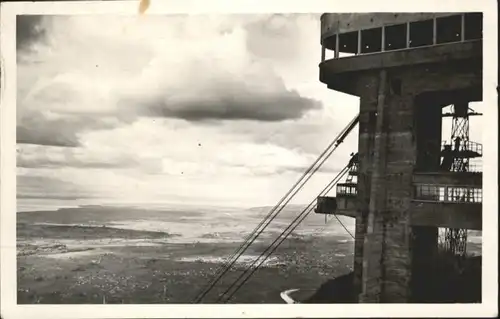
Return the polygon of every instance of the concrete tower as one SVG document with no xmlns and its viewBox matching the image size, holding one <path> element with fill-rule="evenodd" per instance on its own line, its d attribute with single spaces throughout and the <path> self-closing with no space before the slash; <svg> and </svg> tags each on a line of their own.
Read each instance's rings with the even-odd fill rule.
<svg viewBox="0 0 500 319">
<path fill-rule="evenodd" d="M 402 303 L 412 301 L 412 283 L 438 248 L 438 228 L 449 228 L 448 237 L 463 233 L 464 229 L 482 230 L 482 173 L 469 171 L 468 159 L 482 156 L 481 145 L 468 140 L 468 133 L 463 133 L 467 140 L 449 141 L 449 134 L 442 138 L 443 107 L 450 106 L 455 110 L 454 118 L 462 119 L 475 114 L 469 110 L 468 103 L 482 100 L 482 13 L 404 13 L 336 14 L 327 13 L 321 16 L 322 60 L 320 66 L 320 80 L 331 89 L 360 97 L 360 111 L 358 148 L 359 162 L 352 174 L 357 175 L 357 183 L 338 186 L 336 197 L 318 198 L 317 213 L 346 215 L 356 218 L 354 273 L 354 286 L 359 302 L 389 302 Z M 456 169 L 457 165 L 465 162 L 467 169 Z M 456 235 L 454 241 L 464 240 Z M 457 248 L 452 240 L 447 243 Z"/>
</svg>

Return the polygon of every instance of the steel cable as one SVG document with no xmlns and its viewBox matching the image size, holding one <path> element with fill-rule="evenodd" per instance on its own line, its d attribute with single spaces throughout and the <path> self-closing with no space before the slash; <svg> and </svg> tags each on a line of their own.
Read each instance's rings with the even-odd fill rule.
<svg viewBox="0 0 500 319">
<path fill-rule="evenodd" d="M 195 298 L 194 303 L 199 303 L 210 291 L 217 283 L 232 267 L 238 259 L 277 216 L 290 201 L 319 169 L 343 141 L 343 140 L 357 123 L 359 119 L 359 115 L 357 115 L 337 136 L 306 171 L 301 177 L 270 212 L 259 224 L 245 239 L 243 244 L 238 248 L 236 252 L 226 259 L 224 263 L 215 274 L 216 279 L 211 281 L 205 289 Z M 306 180 L 299 187 L 286 202 L 282 205 L 286 197 L 292 193 L 294 189 L 307 176 Z M 308 176 L 306 175 L 314 169 L 314 171 Z M 318 167 L 314 168 L 319 161 L 320 163 Z M 276 213 L 275 211 L 279 206 L 280 208 Z M 259 230 L 263 224 L 265 224 L 263 228 Z M 322 158 L 326 153 L 326 157 L 322 159 Z M 229 263 L 227 262 L 231 259 L 233 260 Z"/>
<path fill-rule="evenodd" d="M 220 295 L 217 301 L 218 302 L 230 291 L 245 274 L 249 270 L 254 266 L 256 262 L 260 260 L 269 250 L 271 250 L 260 263 L 256 267 L 252 269 L 250 273 L 236 288 L 226 300 L 225 302 L 229 301 L 234 295 L 241 287 L 265 261 L 298 226 L 312 211 L 315 200 L 313 200 L 272 243 L 268 247 L 247 269 L 244 273 L 242 273 L 224 293 Z M 348 171 L 348 165 L 322 190 L 318 196 L 323 196 L 329 192 Z M 334 214 L 335 216 L 342 226 L 353 239 L 354 237 L 344 224 L 342 223 L 338 217 Z M 272 249 L 273 245 L 279 240 L 279 243 Z M 290 228 L 292 228 L 287 235 L 286 233 Z M 285 234 L 285 236 L 283 238 L 281 237 Z"/>
</svg>

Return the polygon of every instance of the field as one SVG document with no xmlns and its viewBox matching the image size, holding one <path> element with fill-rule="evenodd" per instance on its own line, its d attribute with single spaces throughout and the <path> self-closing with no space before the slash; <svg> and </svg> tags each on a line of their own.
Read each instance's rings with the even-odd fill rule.
<svg viewBox="0 0 500 319">
<path fill-rule="evenodd" d="M 262 214 L 250 211 L 241 215 L 206 219 L 206 213 L 194 212 L 169 212 L 137 209 L 95 206 L 44 212 L 18 213 L 17 238 L 18 304 L 44 304 L 161 303 L 190 303 L 207 284 L 223 261 L 230 254 L 241 244 L 242 233 L 238 226 L 251 230 L 256 226 Z M 318 287 L 328 279 L 351 272 L 353 243 L 336 225 L 326 233 L 316 236 L 317 219 L 309 227 L 312 231 L 297 232 L 281 246 L 271 258 L 242 287 L 229 302 L 236 303 L 283 303 L 279 296 L 280 291 L 293 288 L 313 289 Z M 257 242 L 245 253 L 245 257 L 213 291 L 205 297 L 204 302 L 215 302 L 218 295 L 230 285 L 252 258 L 266 249 L 271 239 L 277 236 L 278 226 L 286 224 L 286 217 L 266 234 L 263 241 Z M 143 230 L 151 227 L 151 222 L 166 230 Z M 147 227 L 130 227 L 142 225 Z"/>
<path fill-rule="evenodd" d="M 118 207 L 87 206 L 78 208 L 67 208 L 54 211 L 17 213 L 17 295 L 19 304 L 87 304 L 120 303 L 150 304 L 159 303 L 191 303 L 200 292 L 207 285 L 226 258 L 240 246 L 243 238 L 259 223 L 267 208 L 238 211 L 224 210 L 159 210 Z M 227 302 L 234 303 L 283 303 L 279 292 L 294 288 L 314 290 L 331 279 L 347 274 L 352 270 L 353 252 L 353 241 L 339 224 L 333 220 L 327 227 L 320 215 L 309 217 Z M 300 211 L 299 207 L 292 207 L 270 225 L 260 240 L 253 243 L 238 262 L 204 299 L 204 303 L 213 303 L 233 282 L 268 246 Z M 469 251 L 480 255 L 480 235 L 472 233 Z M 475 269 L 470 276 L 474 288 L 467 281 L 462 284 L 471 286 L 465 290 L 480 290 L 480 286 L 476 287 L 481 274 Z M 481 297 L 473 294 L 461 299 L 474 300 Z M 349 220 L 342 220 L 345 224 L 353 230 Z M 442 288 L 448 291 L 450 286 L 449 282 Z M 460 280 L 450 279 L 452 283 L 458 284 Z"/>
</svg>

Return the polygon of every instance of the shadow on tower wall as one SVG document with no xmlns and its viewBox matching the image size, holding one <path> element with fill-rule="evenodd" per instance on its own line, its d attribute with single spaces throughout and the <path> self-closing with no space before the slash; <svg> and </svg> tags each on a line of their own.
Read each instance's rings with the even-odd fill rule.
<svg viewBox="0 0 500 319">
<path fill-rule="evenodd" d="M 420 272 L 412 281 L 410 289 L 412 298 L 409 303 L 481 303 L 481 264 L 482 260 L 481 256 L 465 256 L 460 259 L 445 252 L 440 250 L 437 255 L 432 265 Z M 317 291 L 303 303 L 357 303 L 353 283 L 354 276 L 352 272 L 345 275 L 329 280 L 319 287 Z"/>
</svg>

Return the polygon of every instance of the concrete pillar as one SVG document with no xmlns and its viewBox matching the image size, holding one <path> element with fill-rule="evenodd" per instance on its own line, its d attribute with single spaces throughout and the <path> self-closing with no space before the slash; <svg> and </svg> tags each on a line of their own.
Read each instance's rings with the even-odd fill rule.
<svg viewBox="0 0 500 319">
<path fill-rule="evenodd" d="M 385 187 L 383 179 L 385 172 L 386 146 L 386 120 L 387 116 L 386 111 L 387 108 L 385 99 L 387 91 L 387 70 L 382 70 L 379 75 L 378 84 L 376 117 L 376 130 L 374 136 L 374 154 L 372 160 L 373 165 L 371 177 L 370 199 L 369 204 L 367 220 L 367 228 L 364 240 L 362 286 L 362 292 L 360 296 L 360 302 L 366 302 L 375 303 L 380 302 L 383 276 L 382 271 L 382 265 L 384 242 L 381 219 L 385 204 Z"/>
<path fill-rule="evenodd" d="M 362 291 L 362 285 L 363 263 L 363 251 L 364 241 L 366 230 L 366 217 L 367 213 L 362 215 L 358 215 L 356 219 L 355 232 L 354 262 L 354 279 L 353 277 L 354 292 L 357 297 L 359 302 L 359 296 Z"/>
<path fill-rule="evenodd" d="M 366 89 L 364 96 L 360 96 L 360 112 L 359 129 L 358 152 L 360 163 L 358 174 L 358 203 L 355 231 L 354 273 L 354 290 L 357 297 L 363 291 L 361 286 L 363 269 L 363 251 L 367 222 L 367 218 L 369 209 L 371 176 L 374 140 L 374 135 L 376 124 L 376 118 L 377 100 L 376 98 L 377 76 L 363 78 L 366 83 L 362 84 Z"/>
<path fill-rule="evenodd" d="M 405 92 L 405 79 L 397 79 L 387 75 L 384 71 L 380 71 L 377 113 L 377 123 L 374 148 L 373 166 L 367 227 L 367 231 L 364 239 L 362 292 L 359 302 L 378 303 L 390 302 L 399 303 L 406 303 L 409 298 L 409 287 L 411 272 L 411 267 L 409 212 L 413 190 L 412 177 L 416 155 L 416 150 L 414 138 L 413 112 L 414 100 L 410 92 Z M 402 89 L 397 92 L 389 92 L 388 85 L 394 80 L 402 83 Z"/>
</svg>

